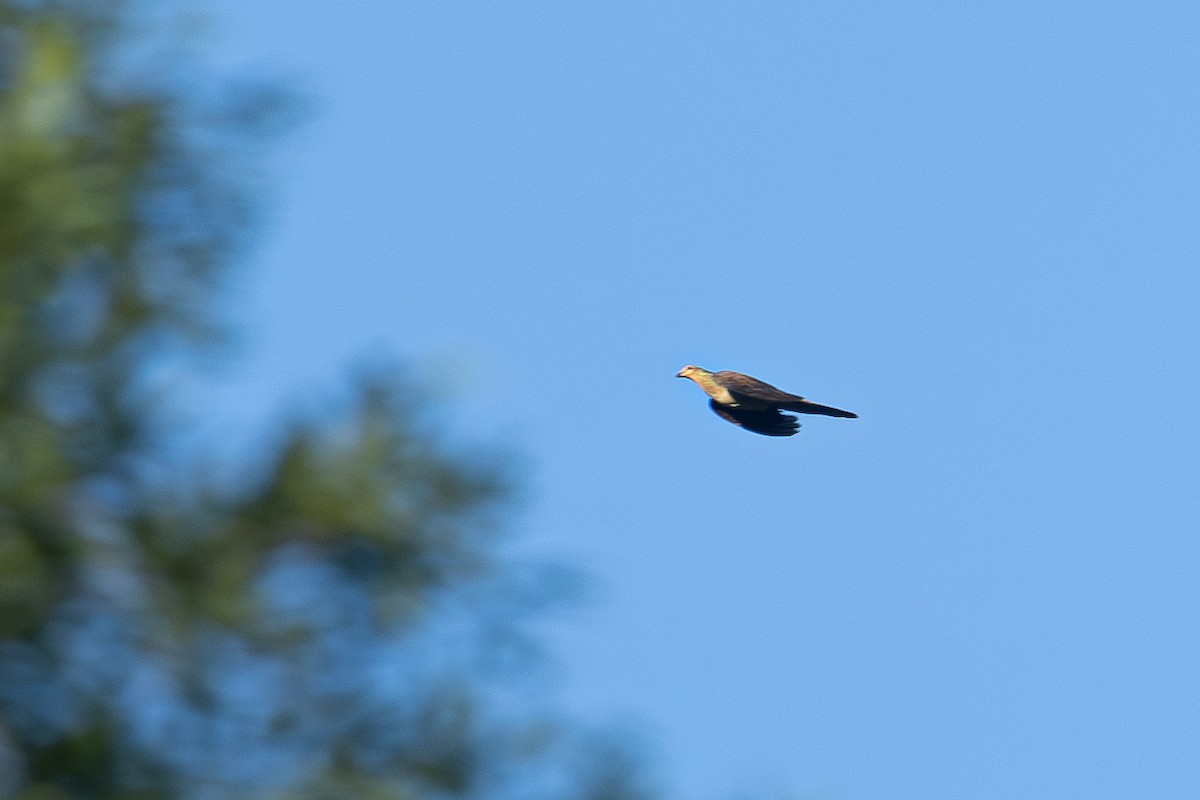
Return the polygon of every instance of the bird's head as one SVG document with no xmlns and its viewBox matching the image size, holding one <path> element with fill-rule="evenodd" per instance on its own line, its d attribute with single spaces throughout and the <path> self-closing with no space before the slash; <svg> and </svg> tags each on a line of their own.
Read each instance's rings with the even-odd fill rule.
<svg viewBox="0 0 1200 800">
<path fill-rule="evenodd" d="M 677 374 L 676 378 L 688 378 L 694 380 L 701 375 L 707 375 L 711 374 L 706 369 L 691 365 L 686 365 Z"/>
</svg>

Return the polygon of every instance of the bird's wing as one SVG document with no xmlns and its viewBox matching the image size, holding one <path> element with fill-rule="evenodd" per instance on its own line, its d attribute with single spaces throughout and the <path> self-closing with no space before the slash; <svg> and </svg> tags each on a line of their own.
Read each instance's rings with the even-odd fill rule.
<svg viewBox="0 0 1200 800">
<path fill-rule="evenodd" d="M 721 404 L 714 400 L 710 400 L 709 406 L 716 414 L 729 422 L 749 431 L 769 436 L 790 436 L 795 434 L 800 426 L 795 417 L 783 414 L 774 409 L 766 410 L 752 410 L 732 407 Z"/>
<path fill-rule="evenodd" d="M 771 385 L 741 373 L 729 371 L 721 371 L 713 374 L 713 378 L 732 393 L 739 394 L 757 401 L 776 404 L 803 400 L 803 397 L 784 392 Z"/>
<path fill-rule="evenodd" d="M 714 374 L 714 379 L 723 386 L 740 402 L 747 406 L 766 405 L 806 414 L 818 414 L 846 418 L 858 418 L 855 413 L 809 401 L 801 396 L 790 394 L 759 380 L 740 373 L 729 371 L 722 371 Z"/>
</svg>

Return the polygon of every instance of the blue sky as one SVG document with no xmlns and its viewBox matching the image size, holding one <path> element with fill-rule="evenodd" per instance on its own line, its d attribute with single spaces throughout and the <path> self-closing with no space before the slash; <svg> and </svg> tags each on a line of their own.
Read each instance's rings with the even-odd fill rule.
<svg viewBox="0 0 1200 800">
<path fill-rule="evenodd" d="M 1185 3 L 351 3 L 216 0 L 201 10 L 213 23 L 203 50 L 218 67 L 283 74 L 312 97 L 313 117 L 274 151 L 269 223 L 235 290 L 234 319 L 246 329 L 240 355 L 207 393 L 214 430 L 251 430 L 292 399 L 329 396 L 357 358 L 384 351 L 408 360 L 451 397 L 459 438 L 512 446 L 524 454 L 529 486 L 517 524 L 526 550 L 578 564 L 595 579 L 592 602 L 549 626 L 564 708 L 591 719 L 638 719 L 656 743 L 664 782 L 681 796 L 715 799 L 747 785 L 846 800 L 961 798 L 1193 798 L 1200 795 L 1200 536 L 1200 432 L 1195 413 L 1200 343 L 1200 8 Z M 862 416 L 858 421 L 811 418 L 793 439 L 758 438 L 716 419 L 697 388 L 672 376 L 685 363 L 742 371 Z"/>
</svg>

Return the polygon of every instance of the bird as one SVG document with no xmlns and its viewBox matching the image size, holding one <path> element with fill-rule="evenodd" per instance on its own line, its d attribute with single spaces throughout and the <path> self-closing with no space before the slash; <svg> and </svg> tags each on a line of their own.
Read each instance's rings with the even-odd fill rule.
<svg viewBox="0 0 1200 800">
<path fill-rule="evenodd" d="M 711 398 L 709 405 L 716 414 L 731 423 L 752 432 L 768 436 L 793 436 L 801 426 L 796 417 L 781 413 L 781 410 L 846 418 L 858 418 L 855 413 L 809 401 L 802 397 L 788 393 L 757 379 L 738 372 L 724 371 L 713 372 L 695 365 L 687 365 L 680 370 L 676 377 L 691 379 Z"/>
</svg>

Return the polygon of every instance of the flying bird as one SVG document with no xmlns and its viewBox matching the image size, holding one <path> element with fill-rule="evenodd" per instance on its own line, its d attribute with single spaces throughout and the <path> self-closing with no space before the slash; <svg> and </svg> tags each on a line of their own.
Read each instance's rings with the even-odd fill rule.
<svg viewBox="0 0 1200 800">
<path fill-rule="evenodd" d="M 769 436 L 790 436 L 795 434 L 800 426 L 796 417 L 781 413 L 781 410 L 846 418 L 858 418 L 855 413 L 811 402 L 800 396 L 790 394 L 749 376 L 733 371 L 712 372 L 697 366 L 687 365 L 675 377 L 692 379 L 710 398 L 710 407 L 718 416 L 749 431 Z"/>
</svg>

